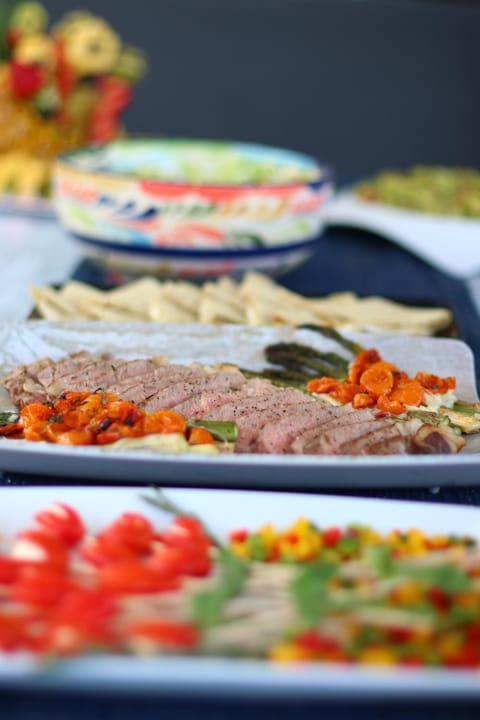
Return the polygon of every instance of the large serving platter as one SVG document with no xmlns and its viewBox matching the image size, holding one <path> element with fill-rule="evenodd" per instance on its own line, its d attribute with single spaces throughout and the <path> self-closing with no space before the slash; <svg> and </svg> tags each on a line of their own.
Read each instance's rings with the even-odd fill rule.
<svg viewBox="0 0 480 720">
<path fill-rule="evenodd" d="M 54 664 L 40 665 L 27 655 L 0 655 L 0 688 L 40 689 L 53 692 L 63 690 L 127 693 L 139 691 L 164 695 L 186 693 L 214 697 L 241 696 L 245 699 L 274 698 L 333 698 L 372 697 L 377 698 L 399 696 L 434 698 L 480 696 L 480 676 L 474 671 L 383 668 L 319 664 L 303 665 L 274 665 L 265 661 L 217 658 L 181 657 L 136 657 L 105 655 L 87 656 Z M 373 526 L 383 533 L 395 528 L 419 528 L 431 534 L 467 534 L 479 539 L 480 510 L 471 507 L 449 506 L 369 499 L 304 495 L 297 493 L 272 493 L 239 491 L 172 489 L 166 492 L 168 498 L 186 510 L 196 513 L 218 538 L 226 538 L 228 531 L 240 527 L 253 530 L 268 521 L 283 528 L 302 515 L 320 526 L 335 524 L 341 526 L 354 522 Z M 132 488 L 13 487 L 0 489 L 0 527 L 3 535 L 10 536 L 31 523 L 34 513 L 56 501 L 70 504 L 80 512 L 90 531 L 94 532 L 125 511 L 142 512 L 160 527 L 170 522 L 169 516 L 145 502 L 140 491 Z"/>
<path fill-rule="evenodd" d="M 399 245 L 443 272 L 461 278 L 469 278 L 480 271 L 480 219 L 438 215 L 405 209 L 376 202 L 369 202 L 357 196 L 354 191 L 349 190 L 338 194 L 330 203 L 327 212 L 327 223 L 331 226 L 348 226 L 374 232 Z"/>
<path fill-rule="evenodd" d="M 334 487 L 427 486 L 480 484 L 480 446 L 477 437 L 472 437 L 460 454 L 452 456 L 423 456 L 329 457 L 245 454 L 236 455 L 202 456 L 198 454 L 176 455 L 146 451 L 113 452 L 97 447 L 67 447 L 2 439 L 0 443 L 0 470 L 23 474 L 133 483 L 158 483 L 169 486 L 282 488 L 287 489 Z M 281 340 L 294 340 L 327 350 L 338 347 L 313 331 L 228 325 L 164 325 L 149 323 L 54 323 L 45 320 L 0 325 L 0 366 L 2 375 L 19 364 L 47 356 L 58 359 L 83 348 L 95 353 L 109 351 L 125 359 L 165 355 L 173 362 L 189 363 L 195 360 L 208 364 L 234 362 L 245 368 L 258 369 L 265 366 L 263 351 L 267 344 Z M 350 335 L 367 347 L 376 347 L 385 359 L 397 364 L 410 374 L 422 370 L 443 376 L 456 375 L 458 396 L 470 402 L 477 399 L 473 356 L 469 348 L 459 340 L 443 338 Z M 0 390 L 0 410 L 11 407 L 7 394 Z"/>
</svg>

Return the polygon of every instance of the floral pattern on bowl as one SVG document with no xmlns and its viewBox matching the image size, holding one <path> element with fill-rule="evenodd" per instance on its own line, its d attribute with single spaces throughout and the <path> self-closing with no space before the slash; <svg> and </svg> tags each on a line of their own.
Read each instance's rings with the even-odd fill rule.
<svg viewBox="0 0 480 720">
<path fill-rule="evenodd" d="M 210 253 L 254 252 L 253 262 L 260 260 L 257 251 L 283 249 L 316 240 L 323 229 L 326 204 L 333 192 L 332 174 L 309 157 L 299 153 L 251 144 L 180 140 L 119 140 L 104 147 L 88 148 L 65 155 L 57 163 L 54 176 L 54 196 L 56 209 L 63 224 L 72 233 L 83 240 L 88 253 L 98 256 L 104 251 L 110 259 L 124 250 L 132 263 L 136 252 L 195 251 L 203 253 L 205 257 L 195 257 L 195 263 L 202 261 L 212 268 L 215 264 Z M 234 265 L 240 260 L 231 258 Z M 163 259 L 156 264 L 163 266 Z"/>
</svg>

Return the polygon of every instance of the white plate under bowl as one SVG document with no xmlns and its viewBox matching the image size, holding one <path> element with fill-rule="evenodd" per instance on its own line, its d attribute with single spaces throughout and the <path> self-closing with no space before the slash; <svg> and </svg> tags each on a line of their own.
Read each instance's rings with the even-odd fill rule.
<svg viewBox="0 0 480 720">
<path fill-rule="evenodd" d="M 250 454 L 205 456 L 195 454 L 171 455 L 144 451 L 114 452 L 97 447 L 73 447 L 0 439 L 0 468 L 5 471 L 35 475 L 115 481 L 133 484 L 146 482 L 197 487 L 258 487 L 282 489 L 341 487 L 480 485 L 480 437 L 473 437 L 462 452 L 456 455 L 363 456 L 307 456 Z M 84 348 L 98 354 L 107 350 L 124 359 L 167 355 L 172 362 L 189 363 L 195 360 L 208 364 L 230 362 L 255 370 L 265 366 L 263 350 L 271 342 L 293 341 L 312 345 L 325 351 L 340 350 L 336 344 L 311 331 L 235 325 L 163 325 L 151 323 L 114 323 L 92 322 L 57 323 L 48 320 L 0 325 L 0 366 L 4 374 L 20 363 L 27 363 L 46 356 L 56 360 Z M 398 365 L 410 375 L 423 370 L 442 376 L 454 375 L 457 379 L 457 396 L 469 402 L 477 399 L 472 351 L 461 341 L 443 338 L 349 335 L 368 347 L 376 347 L 384 358 Z M 0 394 L 0 409 L 12 406 L 4 389 Z"/>
<path fill-rule="evenodd" d="M 47 198 L 37 197 L 24 197 L 7 194 L 0 194 L 0 213 L 18 215 L 34 218 L 39 218 L 52 219 L 56 216 L 53 204 L 51 200 Z"/>
<path fill-rule="evenodd" d="M 361 199 L 352 191 L 346 191 L 333 198 L 326 209 L 326 221 L 328 226 L 350 226 L 376 233 L 394 242 L 443 272 L 461 278 L 468 278 L 480 271 L 480 220 L 431 214 L 408 210 Z"/>
</svg>

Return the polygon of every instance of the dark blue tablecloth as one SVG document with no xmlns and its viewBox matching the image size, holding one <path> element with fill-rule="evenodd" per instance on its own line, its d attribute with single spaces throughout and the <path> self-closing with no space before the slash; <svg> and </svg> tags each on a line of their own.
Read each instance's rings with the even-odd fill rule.
<svg viewBox="0 0 480 720">
<path fill-rule="evenodd" d="M 157 716 L 186 720 L 192 718 L 243 720 L 245 715 L 251 719 L 274 720 L 318 715 L 329 720 L 350 720 L 353 715 L 360 720 L 379 718 L 387 720 L 446 720 L 478 717 L 480 704 L 469 702 L 410 702 L 405 698 L 389 702 L 364 701 L 359 703 L 341 697 L 335 702 L 310 701 L 280 702 L 250 702 L 248 698 L 225 700 L 176 698 L 68 696 L 21 693 L 17 691 L 0 693 L 0 710 L 2 718 L 29 720 L 47 717 L 51 720 L 86 718 L 93 720 L 151 719 Z M 480 326 L 477 313 L 464 284 L 433 269 L 397 246 L 369 233 L 345 229 L 329 230 L 319 242 L 317 252 L 308 263 L 280 279 L 286 287 L 311 295 L 319 295 L 344 290 L 351 290 L 361 295 L 377 294 L 399 300 L 446 305 L 452 310 L 459 336 L 471 346 L 477 359 L 477 374 L 480 355 Z M 364 491 L 357 488 L 341 492 L 349 494 L 480 505 L 480 492 L 477 488 L 408 489 L 389 489 L 387 476 L 384 490 Z M 102 286 L 104 278 L 86 261 L 76 270 L 75 277 Z M 7 484 L 62 483 L 62 479 L 9 476 L 2 481 Z"/>
</svg>

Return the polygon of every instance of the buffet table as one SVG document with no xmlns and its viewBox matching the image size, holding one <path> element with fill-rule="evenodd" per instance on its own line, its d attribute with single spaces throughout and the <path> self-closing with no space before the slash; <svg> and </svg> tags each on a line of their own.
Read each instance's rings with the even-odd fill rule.
<svg viewBox="0 0 480 720">
<path fill-rule="evenodd" d="M 476 358 L 480 358 L 480 328 L 475 278 L 466 282 L 443 274 L 388 241 L 367 232 L 345 228 L 328 229 L 319 242 L 317 252 L 310 261 L 282 278 L 285 287 L 309 295 L 322 295 L 336 291 L 350 290 L 362 295 L 379 294 L 404 302 L 448 306 L 452 311 L 458 336 L 470 345 Z M 458 718 L 473 717 L 475 703 L 424 702 L 414 703 L 406 698 L 394 701 L 363 698 L 360 704 L 340 698 L 323 702 L 306 700 L 250 702 L 247 697 L 215 698 L 156 697 L 66 693 L 62 695 L 39 691 L 25 694 L 18 688 L 0 693 L 1 706 L 5 716 L 27 720 L 39 717 L 148 718 L 159 712 L 165 717 L 187 718 L 200 716 L 209 718 L 242 717 L 244 713 L 257 718 L 286 718 L 298 713 L 321 712 L 327 718 L 350 718 L 353 712 L 363 718 L 450 718 L 454 712 Z M 75 245 L 63 233 L 52 219 L 0 216 L 0 251 L 2 258 L 0 274 L 4 300 L 0 305 L 0 320 L 6 321 L 24 320 L 32 309 L 27 286 L 34 284 L 59 283 L 71 277 L 105 287 L 105 277 L 81 256 Z M 341 494 L 407 499 L 419 501 L 480 505 L 480 488 L 451 487 L 438 489 L 432 476 L 430 488 L 388 488 L 388 477 L 382 490 L 343 489 Z M 1 480 L 2 485 L 71 484 L 71 480 L 45 478 L 40 469 L 37 478 L 5 473 Z M 98 485 L 107 483 L 109 478 L 98 478 Z M 324 492 L 336 493 L 334 486 Z"/>
</svg>

